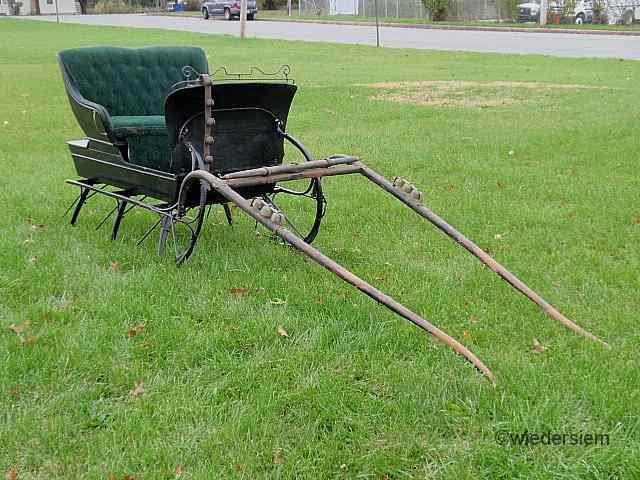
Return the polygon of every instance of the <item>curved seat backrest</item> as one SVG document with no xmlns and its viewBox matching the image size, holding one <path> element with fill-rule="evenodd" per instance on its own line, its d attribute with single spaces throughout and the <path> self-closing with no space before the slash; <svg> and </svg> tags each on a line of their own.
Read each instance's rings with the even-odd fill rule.
<svg viewBox="0 0 640 480">
<path fill-rule="evenodd" d="M 71 85 L 86 99 L 104 107 L 110 116 L 147 116 L 164 114 L 164 100 L 171 86 L 184 79 L 182 68 L 187 65 L 202 73 L 208 72 L 208 64 L 204 51 L 196 47 L 183 47 L 163 46 L 141 48 L 137 49 L 116 47 L 94 47 L 70 49 L 60 52 L 59 57 L 61 65 Z"/>
<path fill-rule="evenodd" d="M 277 133 L 276 120 L 285 129 L 289 112 L 296 90 L 296 85 L 284 83 L 229 83 L 214 84 L 213 91 L 214 106 L 212 114 L 215 120 L 213 151 L 214 162 L 212 168 L 217 173 L 225 173 L 244 169 L 278 165 L 282 162 L 284 155 L 283 137 Z M 205 87 L 201 85 L 185 85 L 173 90 L 167 97 L 165 107 L 165 117 L 169 140 L 168 144 L 173 153 L 173 163 L 188 169 L 190 162 L 190 155 L 181 142 L 186 140 L 203 156 Z"/>
</svg>

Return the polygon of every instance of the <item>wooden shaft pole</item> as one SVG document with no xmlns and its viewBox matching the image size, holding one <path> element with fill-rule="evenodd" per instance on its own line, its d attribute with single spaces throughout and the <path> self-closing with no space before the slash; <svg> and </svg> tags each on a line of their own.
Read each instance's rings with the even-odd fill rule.
<svg viewBox="0 0 640 480">
<path fill-rule="evenodd" d="M 240 3 L 240 38 L 243 39 L 246 37 L 247 11 L 247 0 L 241 0 Z"/>
<path fill-rule="evenodd" d="M 196 170 L 185 177 L 181 189 L 179 202 L 182 202 L 183 192 L 188 192 L 190 183 L 199 180 L 205 180 L 219 193 L 250 216 L 316 262 L 382 305 L 424 330 L 448 346 L 471 363 L 495 385 L 495 377 L 491 370 L 472 352 L 458 341 L 423 318 L 408 309 L 390 297 L 355 275 L 329 258 L 282 226 L 274 223 L 268 218 L 261 215 L 246 199 L 236 192 L 223 180 L 203 170 Z"/>
<path fill-rule="evenodd" d="M 362 174 L 381 187 L 386 191 L 401 201 L 430 222 L 471 253 L 513 287 L 539 306 L 543 311 L 563 325 L 578 334 L 608 347 L 607 343 L 570 320 L 519 279 L 470 240 L 432 211 L 408 195 L 396 188 L 388 180 L 360 162 L 356 162 L 353 166 L 360 165 Z"/>
</svg>

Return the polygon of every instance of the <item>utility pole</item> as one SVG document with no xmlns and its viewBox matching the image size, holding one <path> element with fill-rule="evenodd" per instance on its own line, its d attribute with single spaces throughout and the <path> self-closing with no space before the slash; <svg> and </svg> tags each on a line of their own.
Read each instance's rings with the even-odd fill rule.
<svg viewBox="0 0 640 480">
<path fill-rule="evenodd" d="M 549 0 L 541 0 L 540 11 L 540 16 L 539 14 L 540 21 L 540 25 L 542 26 L 546 25 L 547 21 L 548 1 Z"/>
<path fill-rule="evenodd" d="M 240 39 L 244 39 L 246 35 L 247 12 L 247 0 L 241 0 L 240 3 Z"/>
<path fill-rule="evenodd" d="M 378 5 L 377 0 L 375 0 L 374 4 L 375 8 L 376 28 L 376 47 L 380 47 L 380 41 L 379 26 Z"/>
</svg>

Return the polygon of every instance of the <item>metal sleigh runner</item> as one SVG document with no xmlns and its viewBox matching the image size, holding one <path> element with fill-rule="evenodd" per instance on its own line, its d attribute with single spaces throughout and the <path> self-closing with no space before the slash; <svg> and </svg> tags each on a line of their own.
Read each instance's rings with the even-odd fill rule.
<svg viewBox="0 0 640 480">
<path fill-rule="evenodd" d="M 224 206 L 229 224 L 232 220 L 229 205 L 234 205 L 257 222 L 322 266 L 376 301 L 435 337 L 463 356 L 494 383 L 495 377 L 482 360 L 454 338 L 329 258 L 311 245 L 319 230 L 327 206 L 321 185 L 323 177 L 358 174 L 366 178 L 449 236 L 554 319 L 578 334 L 607 346 L 605 342 L 570 320 L 475 244 L 423 204 L 423 194 L 402 176 L 390 182 L 354 156 L 336 155 L 320 160 L 314 158 L 301 142 L 286 132 L 287 117 L 297 87 L 289 77 L 289 68 L 284 67 L 273 75 L 255 69 L 251 74 L 229 75 L 223 68 L 209 76 L 207 61 L 202 49 L 187 47 L 155 47 L 139 49 L 97 47 L 62 51 L 58 56 L 70 104 L 87 138 L 68 143 L 80 179 L 66 182 L 81 189 L 70 221 L 74 225 L 83 206 L 92 195 L 100 194 L 113 198 L 117 204 L 101 225 L 111 216 L 115 217 L 111 237 L 115 239 L 123 219 L 132 208 L 141 207 L 158 215 L 158 219 L 141 238 L 140 243 L 159 228 L 159 253 L 163 253 L 170 242 L 178 263 L 184 262 L 192 254 L 210 206 L 217 204 Z M 279 199 L 285 198 L 307 203 L 310 219 L 304 228 L 296 223 Z M 299 164 L 283 164 L 285 141 L 299 151 L 306 161 Z M 287 181 L 298 187 L 304 181 L 304 188 L 287 187 Z"/>
</svg>

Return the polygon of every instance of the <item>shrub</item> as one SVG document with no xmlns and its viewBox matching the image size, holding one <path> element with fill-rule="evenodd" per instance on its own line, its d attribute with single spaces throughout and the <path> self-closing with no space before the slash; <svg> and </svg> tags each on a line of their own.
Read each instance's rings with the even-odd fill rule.
<svg viewBox="0 0 640 480">
<path fill-rule="evenodd" d="M 258 8 L 262 10 L 271 10 L 286 9 L 287 4 L 287 0 L 258 0 Z"/>
<path fill-rule="evenodd" d="M 500 14 L 508 19 L 513 21 L 517 21 L 519 14 L 518 5 L 524 1 L 522 0 L 500 0 Z"/>
<path fill-rule="evenodd" d="M 564 18 L 569 18 L 574 16 L 576 1 L 574 0 L 565 0 L 562 2 L 561 11 L 561 16 Z"/>
<path fill-rule="evenodd" d="M 423 0 L 424 5 L 430 13 L 431 19 L 434 21 L 439 21 L 446 20 L 449 6 L 449 0 Z"/>
<path fill-rule="evenodd" d="M 593 24 L 608 24 L 608 19 L 606 11 L 606 5 L 605 0 L 594 0 L 592 5 L 593 13 Z"/>
<path fill-rule="evenodd" d="M 201 6 L 201 0 L 185 0 L 184 4 L 185 8 L 185 10 L 190 11 L 199 11 Z"/>
<path fill-rule="evenodd" d="M 125 13 L 130 12 L 133 10 L 132 6 L 126 3 L 122 0 L 101 0 L 96 2 L 94 6 L 93 5 L 92 13 L 100 14 L 105 13 Z"/>
</svg>

